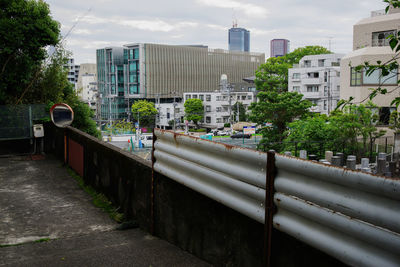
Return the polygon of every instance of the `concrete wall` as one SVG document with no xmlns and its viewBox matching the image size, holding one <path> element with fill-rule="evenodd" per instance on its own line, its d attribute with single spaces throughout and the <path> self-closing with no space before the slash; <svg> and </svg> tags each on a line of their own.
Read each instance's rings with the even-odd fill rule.
<svg viewBox="0 0 400 267">
<path fill-rule="evenodd" d="M 118 148 L 112 146 L 73 128 L 67 128 L 66 133 L 67 137 L 83 146 L 84 152 L 84 179 L 86 183 L 91 185 L 104 194 L 130 218 L 136 219 L 142 229 L 150 232 L 153 228 L 155 235 L 217 266 L 263 266 L 264 248 L 264 225 L 259 223 L 164 176 L 157 173 L 152 177 L 152 171 L 151 164 Z M 272 238 L 272 266 L 343 266 L 343 264 L 281 232 L 274 230 Z M 46 150 L 55 152 L 57 156 L 63 159 L 63 145 L 64 131 L 46 124 Z"/>
</svg>

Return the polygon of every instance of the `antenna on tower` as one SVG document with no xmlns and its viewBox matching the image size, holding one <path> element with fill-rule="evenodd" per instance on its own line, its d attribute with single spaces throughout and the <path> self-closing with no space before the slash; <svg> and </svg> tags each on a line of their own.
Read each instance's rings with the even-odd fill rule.
<svg viewBox="0 0 400 267">
<path fill-rule="evenodd" d="M 328 39 L 328 50 L 331 51 L 331 44 L 333 37 L 327 37 Z"/>
<path fill-rule="evenodd" d="M 237 28 L 237 20 L 234 9 L 232 9 L 233 15 L 232 13 L 233 25 L 232 27 L 234 28 Z"/>
</svg>

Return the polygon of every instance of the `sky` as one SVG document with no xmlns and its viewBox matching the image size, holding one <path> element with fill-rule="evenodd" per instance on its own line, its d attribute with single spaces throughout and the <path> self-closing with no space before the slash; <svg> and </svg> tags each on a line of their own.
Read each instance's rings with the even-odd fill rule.
<svg viewBox="0 0 400 267">
<path fill-rule="evenodd" d="M 380 0 L 337 0 L 333 1 L 321 0 L 180 0 L 72 0 L 65 1 L 54 0 L 44 0 L 49 4 L 52 17 L 61 24 L 61 32 L 64 39 L 66 49 L 72 52 L 76 64 L 89 63 L 96 63 L 96 49 L 112 46 L 120 46 L 131 43 L 152 43 L 176 45 L 205 45 L 211 48 L 228 49 L 228 31 L 236 20 L 238 26 L 250 30 L 250 51 L 264 53 L 267 59 L 270 54 L 270 40 L 282 38 L 290 40 L 290 50 L 308 45 L 319 45 L 328 48 L 337 53 L 349 53 L 352 49 L 352 33 L 353 25 L 360 20 L 370 16 L 371 11 L 385 9 L 385 4 Z"/>
</svg>

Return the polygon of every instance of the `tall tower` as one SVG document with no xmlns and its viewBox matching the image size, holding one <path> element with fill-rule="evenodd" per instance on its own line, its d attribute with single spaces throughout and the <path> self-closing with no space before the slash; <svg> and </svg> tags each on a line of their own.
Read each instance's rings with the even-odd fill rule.
<svg viewBox="0 0 400 267">
<path fill-rule="evenodd" d="M 229 50 L 234 51 L 250 52 L 250 32 L 247 30 L 243 28 L 239 28 L 237 27 L 237 23 L 233 22 L 233 26 L 229 31 L 228 39 L 229 45 Z"/>
<path fill-rule="evenodd" d="M 290 41 L 286 39 L 272 39 L 270 43 L 270 57 L 276 57 L 283 56 L 290 52 Z"/>
</svg>

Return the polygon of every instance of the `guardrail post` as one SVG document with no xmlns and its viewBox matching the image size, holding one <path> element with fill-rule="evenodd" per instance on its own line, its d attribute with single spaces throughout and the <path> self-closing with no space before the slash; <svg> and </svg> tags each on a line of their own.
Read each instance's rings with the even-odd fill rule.
<svg viewBox="0 0 400 267">
<path fill-rule="evenodd" d="M 275 160 L 275 150 L 270 150 L 267 154 L 266 182 L 265 210 L 264 235 L 264 251 L 265 251 L 264 255 L 265 266 L 270 267 L 271 263 L 272 235 L 273 220 L 273 216 L 276 210 L 273 201 L 275 189 L 274 188 L 274 181 L 276 173 Z"/>
</svg>

